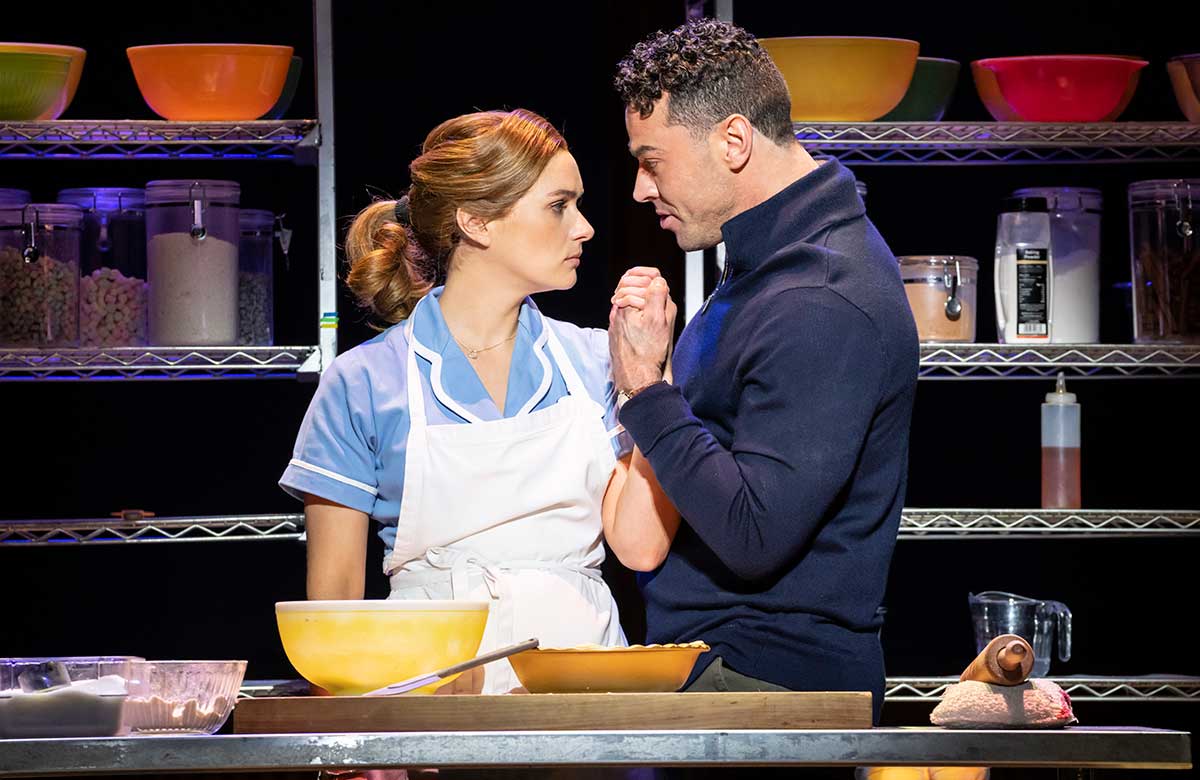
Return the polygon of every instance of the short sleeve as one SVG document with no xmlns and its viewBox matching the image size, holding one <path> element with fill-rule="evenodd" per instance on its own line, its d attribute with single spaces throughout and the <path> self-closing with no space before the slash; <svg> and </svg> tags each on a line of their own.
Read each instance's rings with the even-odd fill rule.
<svg viewBox="0 0 1200 780">
<path fill-rule="evenodd" d="M 371 515 L 379 491 L 375 466 L 377 443 L 369 383 L 364 376 L 357 380 L 353 379 L 353 368 L 337 360 L 323 375 L 302 423 L 290 462 L 278 484 L 287 492 L 300 500 L 308 493 Z"/>
<path fill-rule="evenodd" d="M 617 389 L 613 378 L 607 331 L 602 329 L 589 329 L 589 344 L 593 359 L 600 370 L 600 375 L 603 379 L 603 398 L 599 399 L 605 408 L 605 429 L 610 434 L 615 455 L 619 459 L 631 454 L 634 447 L 633 439 L 620 423 L 618 418 Z"/>
</svg>

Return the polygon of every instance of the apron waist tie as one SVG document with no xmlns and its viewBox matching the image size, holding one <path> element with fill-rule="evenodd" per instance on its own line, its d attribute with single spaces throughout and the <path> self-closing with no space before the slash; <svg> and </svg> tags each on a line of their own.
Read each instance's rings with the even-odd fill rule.
<svg viewBox="0 0 1200 780">
<path fill-rule="evenodd" d="M 392 590 L 446 583 L 449 578 L 452 599 L 465 599 L 470 591 L 469 576 L 474 570 L 481 574 L 492 599 L 501 598 L 502 573 L 526 570 L 566 571 L 582 575 L 594 581 L 604 583 L 598 568 L 575 564 L 541 560 L 517 560 L 498 563 L 471 552 L 444 547 L 432 547 L 427 550 L 422 558 L 415 561 L 421 567 L 413 569 L 402 568 L 390 574 L 389 579 Z"/>
<path fill-rule="evenodd" d="M 472 570 L 479 571 L 492 599 L 496 601 L 489 620 L 496 620 L 497 647 L 513 644 L 519 639 L 513 635 L 513 596 L 509 582 L 503 573 L 526 570 L 565 571 L 575 572 L 603 584 L 603 579 L 598 569 L 567 563 L 533 560 L 508 561 L 500 565 L 474 553 L 443 547 L 431 547 L 420 561 L 423 567 L 411 570 L 400 569 L 389 577 L 392 590 L 450 582 L 452 599 L 465 600 L 470 592 L 469 578 Z"/>
</svg>

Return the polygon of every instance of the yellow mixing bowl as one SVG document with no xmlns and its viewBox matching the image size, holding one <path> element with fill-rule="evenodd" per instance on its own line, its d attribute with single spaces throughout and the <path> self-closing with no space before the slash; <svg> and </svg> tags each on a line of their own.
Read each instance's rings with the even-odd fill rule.
<svg viewBox="0 0 1200 780">
<path fill-rule="evenodd" d="M 281 640 L 289 660 L 303 678 L 336 695 L 356 695 L 473 658 L 477 653 L 488 617 L 489 602 L 393 600 L 278 602 L 275 608 Z M 454 678 L 450 678 L 412 693 L 429 693 Z"/>
<path fill-rule="evenodd" d="M 53 106 L 38 117 L 37 120 L 56 120 L 70 106 L 80 82 L 87 51 L 79 47 L 66 45 L 29 43 L 0 42 L 0 52 L 26 52 L 66 56 L 70 57 L 71 62 L 65 90 L 61 91 L 59 97 Z"/>
<path fill-rule="evenodd" d="M 791 96 L 793 121 L 832 122 L 860 122 L 873 121 L 885 115 L 901 102 L 912 80 L 919 53 L 919 42 L 902 39 L 862 37 L 789 37 L 758 39 L 782 72 Z"/>
</svg>

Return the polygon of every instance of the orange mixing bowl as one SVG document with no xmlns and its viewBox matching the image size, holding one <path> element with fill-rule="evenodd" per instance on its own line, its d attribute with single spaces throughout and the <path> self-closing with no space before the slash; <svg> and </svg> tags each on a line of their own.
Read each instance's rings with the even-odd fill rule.
<svg viewBox="0 0 1200 780">
<path fill-rule="evenodd" d="M 131 47 L 127 52 L 139 89 L 150 108 L 165 119 L 177 121 L 248 121 L 260 117 L 274 105 L 283 90 L 293 51 L 291 46 L 236 44 L 171 44 Z"/>
<path fill-rule="evenodd" d="M 1167 62 L 1167 68 L 1177 102 L 1181 110 L 1190 122 L 1200 123 L 1200 55 L 1192 55 L 1187 57 L 1175 58 Z"/>
<path fill-rule="evenodd" d="M 38 120 L 57 120 L 69 106 L 74 97 L 80 81 L 86 56 L 86 50 L 74 46 L 51 44 L 0 42 L 0 52 L 24 52 L 68 56 L 71 60 L 65 89 L 50 109 L 37 117 Z"/>
</svg>

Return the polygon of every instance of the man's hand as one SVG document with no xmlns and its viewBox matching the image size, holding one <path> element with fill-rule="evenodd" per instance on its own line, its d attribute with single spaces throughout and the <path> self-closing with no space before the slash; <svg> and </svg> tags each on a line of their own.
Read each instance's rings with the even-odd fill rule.
<svg viewBox="0 0 1200 780">
<path fill-rule="evenodd" d="M 676 306 L 670 298 L 668 285 L 656 268 L 639 268 L 630 269 L 623 277 L 614 296 L 610 319 L 609 337 L 614 381 L 620 391 L 636 390 L 663 379 L 673 335 Z"/>
</svg>

